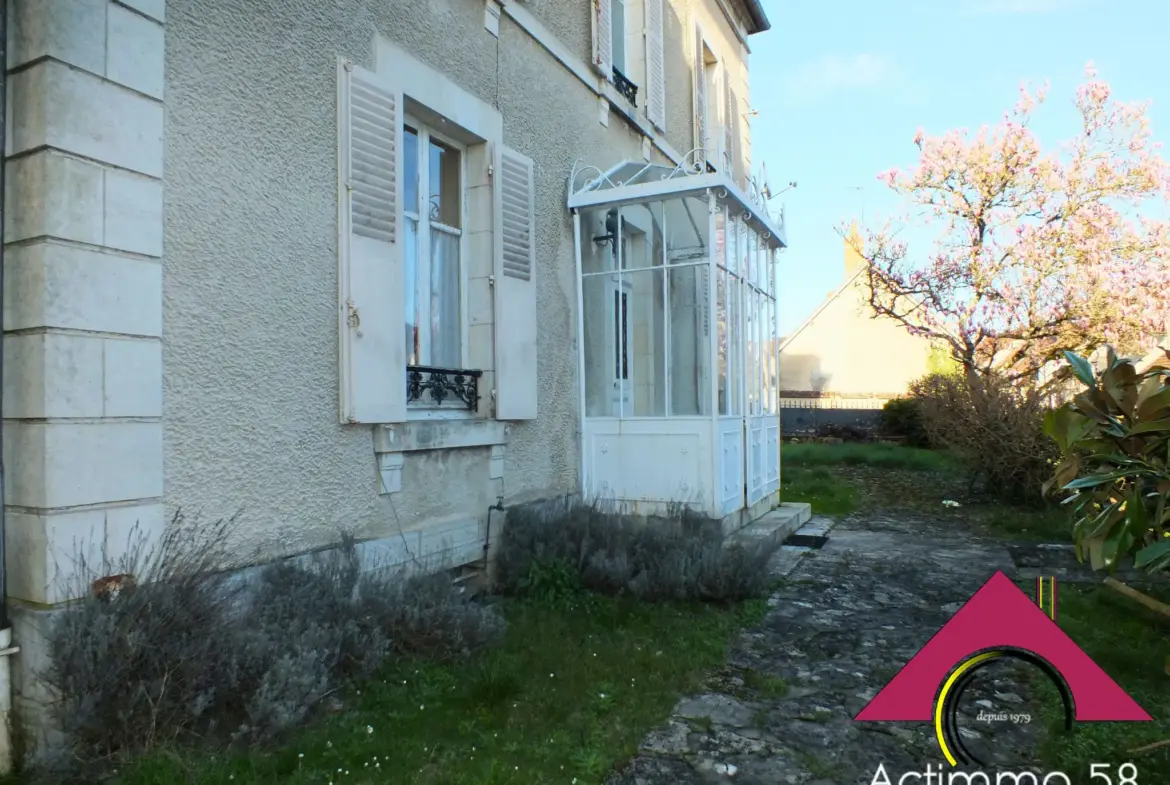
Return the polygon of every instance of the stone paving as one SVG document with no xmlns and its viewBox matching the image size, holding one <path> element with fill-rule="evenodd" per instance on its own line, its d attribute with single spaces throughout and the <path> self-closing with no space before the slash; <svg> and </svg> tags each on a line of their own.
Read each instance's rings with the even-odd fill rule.
<svg viewBox="0 0 1170 785">
<path fill-rule="evenodd" d="M 1012 556 L 1004 545 L 921 516 L 860 513 L 835 524 L 815 517 L 800 534 L 829 532 L 829 542 L 820 550 L 781 549 L 772 564 L 781 584 L 769 601 L 769 610 L 761 626 L 743 632 L 724 669 L 710 680 L 707 693 L 683 698 L 667 723 L 651 733 L 630 765 L 610 777 L 606 785 L 665 785 L 733 782 L 748 785 L 869 785 L 882 763 L 894 783 L 903 772 L 923 772 L 928 761 L 937 768 L 943 761 L 929 723 L 854 723 L 852 718 L 996 570 L 1015 576 Z M 997 728 L 993 743 L 980 732 L 977 711 L 1039 713 L 1022 676 L 1007 665 L 976 688 L 962 711 L 969 716 L 961 731 L 973 753 L 987 755 L 990 765 L 1023 768 L 1042 733 L 1040 721 Z"/>
</svg>

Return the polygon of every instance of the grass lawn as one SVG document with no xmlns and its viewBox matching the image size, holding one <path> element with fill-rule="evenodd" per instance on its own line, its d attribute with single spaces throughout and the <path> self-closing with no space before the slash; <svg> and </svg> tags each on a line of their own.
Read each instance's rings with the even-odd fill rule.
<svg viewBox="0 0 1170 785">
<path fill-rule="evenodd" d="M 1170 620 L 1148 611 L 1133 601 L 1105 587 L 1064 584 L 1059 589 L 1057 621 L 1073 640 L 1135 700 L 1155 719 L 1150 723 L 1099 723 L 1074 726 L 1072 734 L 1052 733 L 1043 752 L 1046 765 L 1065 772 L 1076 782 L 1089 782 L 1088 775 L 1092 763 L 1118 764 L 1130 760 L 1137 766 L 1139 783 L 1170 783 L 1170 745 L 1144 753 L 1131 753 L 1127 751 L 1170 738 L 1170 678 L 1165 669 L 1170 650 Z M 1164 601 L 1170 599 L 1170 591 L 1157 591 L 1143 586 L 1143 591 L 1154 594 Z M 1060 721 L 1054 705 L 1049 721 L 1058 729 Z"/>
<path fill-rule="evenodd" d="M 600 783 L 612 768 L 632 755 L 647 732 L 665 719 L 681 695 L 701 688 L 705 675 L 723 662 L 729 645 L 742 626 L 762 619 L 764 603 L 752 602 L 733 608 L 657 605 L 591 597 L 573 613 L 511 601 L 504 606 L 510 625 L 504 644 L 462 663 L 444 666 L 405 664 L 384 674 L 384 679 L 348 696 L 346 709 L 282 743 L 282 751 L 210 758 L 206 754 L 158 753 L 120 772 L 119 785 L 258 783 L 395 783 L 427 785 L 486 785 L 548 783 Z"/>
</svg>

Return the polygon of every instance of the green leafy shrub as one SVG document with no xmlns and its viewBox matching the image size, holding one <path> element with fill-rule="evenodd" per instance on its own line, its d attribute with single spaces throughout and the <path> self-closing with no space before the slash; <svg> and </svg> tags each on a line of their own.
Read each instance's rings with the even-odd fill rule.
<svg viewBox="0 0 1170 785">
<path fill-rule="evenodd" d="M 911 397 L 888 400 L 883 407 L 880 420 L 881 433 L 888 436 L 903 439 L 907 445 L 913 447 L 926 448 L 931 445 L 924 425 L 919 401 Z"/>
<path fill-rule="evenodd" d="M 952 452 L 970 472 L 972 487 L 981 485 L 984 492 L 1009 502 L 1038 504 L 1043 500 L 1039 489 L 1051 473 L 1051 465 L 1060 453 L 1044 431 L 1044 417 L 1048 410 L 1046 395 L 1037 390 L 1017 386 L 997 375 L 929 374 L 911 385 L 911 395 L 917 401 L 928 440 L 932 445 Z"/>
<path fill-rule="evenodd" d="M 1136 566 L 1158 572 L 1170 568 L 1170 385 L 1170 372 L 1158 368 L 1140 374 L 1132 360 L 1120 359 L 1110 350 L 1105 370 L 1098 375 L 1087 360 L 1071 353 L 1066 354 L 1074 375 L 1086 387 L 1069 402 L 1050 412 L 1044 428 L 1058 446 L 1063 456 L 1045 487 L 1045 492 L 1064 496 L 1074 513 L 1074 540 L 1079 558 L 1083 561 L 1087 555 L 1093 568 L 1115 570 L 1121 559 L 1133 555 Z"/>
<path fill-rule="evenodd" d="M 609 595 L 625 595 L 648 601 L 669 600 L 735 601 L 764 595 L 769 585 L 767 563 L 779 544 L 765 541 L 727 547 L 719 524 L 680 506 L 667 517 L 643 519 L 625 515 L 602 503 L 587 504 L 570 498 L 513 507 L 509 509 L 497 557 L 496 576 L 499 589 L 509 594 L 562 596 L 577 589 Z"/>
</svg>

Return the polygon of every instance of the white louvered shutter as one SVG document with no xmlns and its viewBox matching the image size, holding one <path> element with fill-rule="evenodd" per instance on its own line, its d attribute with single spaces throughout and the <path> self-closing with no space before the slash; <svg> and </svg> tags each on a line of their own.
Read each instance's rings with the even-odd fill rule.
<svg viewBox="0 0 1170 785">
<path fill-rule="evenodd" d="M 731 77 L 729 69 L 724 69 L 723 88 L 725 100 L 724 138 L 725 160 L 724 164 L 727 168 L 726 174 L 734 179 L 735 175 L 736 147 L 736 121 L 737 117 L 736 108 L 737 101 L 731 86 Z"/>
<path fill-rule="evenodd" d="M 537 418 L 537 331 L 535 201 L 534 165 L 531 159 L 508 148 L 502 148 L 498 154 L 494 182 L 497 251 L 495 284 L 496 396 L 496 418 L 502 420 L 524 420 Z"/>
<path fill-rule="evenodd" d="M 664 69 L 664 0 L 645 0 L 646 54 L 646 105 L 647 117 L 659 130 L 665 130 L 666 112 L 665 78 Z"/>
<path fill-rule="evenodd" d="M 612 9 L 612 0 L 591 0 L 593 4 L 593 66 L 607 79 L 611 79 L 613 70 Z"/>
<path fill-rule="evenodd" d="M 704 155 L 700 157 L 699 163 L 702 164 L 704 156 L 709 159 L 712 151 L 706 151 L 707 139 L 707 106 L 706 83 L 706 71 L 703 36 L 701 32 L 696 25 L 694 36 L 694 59 L 693 68 L 694 90 L 694 125 L 695 147 L 704 149 Z"/>
<path fill-rule="evenodd" d="M 344 61 L 339 66 L 338 114 L 340 191 L 339 208 L 340 362 L 340 410 L 342 422 L 359 423 L 403 422 L 406 418 L 406 392 L 401 199 L 403 170 L 399 158 L 402 147 L 402 92 L 388 79 Z"/>
</svg>

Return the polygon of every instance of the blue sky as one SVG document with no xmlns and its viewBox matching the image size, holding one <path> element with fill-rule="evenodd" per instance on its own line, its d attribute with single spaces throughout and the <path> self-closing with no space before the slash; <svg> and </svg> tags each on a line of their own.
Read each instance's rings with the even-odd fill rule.
<svg viewBox="0 0 1170 785">
<path fill-rule="evenodd" d="M 912 138 L 920 125 L 929 134 L 996 123 L 1017 99 L 1020 80 L 1039 85 L 1050 79 L 1051 91 L 1033 126 L 1046 147 L 1075 133 L 1074 92 L 1090 59 L 1121 100 L 1153 100 L 1150 114 L 1156 140 L 1170 140 L 1170 82 L 1164 77 L 1170 65 L 1170 2 L 1160 0 L 992 0 L 762 0 L 773 30 L 751 38 L 751 102 L 759 114 L 752 122 L 753 167 L 764 161 L 773 193 L 795 180 L 798 187 L 775 198 L 771 206 L 785 205 L 789 249 L 782 254 L 778 280 L 781 335 L 798 326 L 843 278 L 842 243 L 835 229 L 844 220 L 863 215 L 870 224 L 898 208 L 875 176 L 887 168 L 912 166 L 917 160 Z"/>
</svg>

